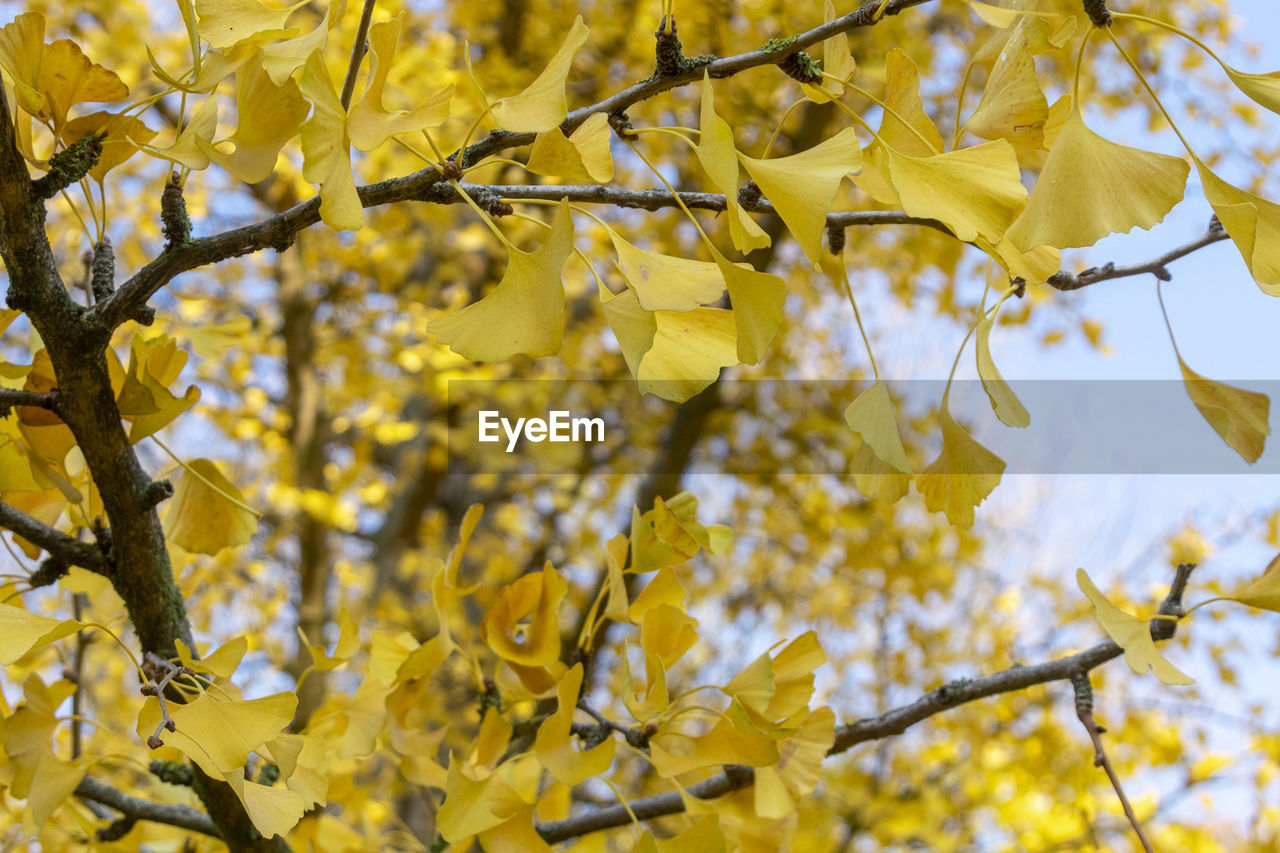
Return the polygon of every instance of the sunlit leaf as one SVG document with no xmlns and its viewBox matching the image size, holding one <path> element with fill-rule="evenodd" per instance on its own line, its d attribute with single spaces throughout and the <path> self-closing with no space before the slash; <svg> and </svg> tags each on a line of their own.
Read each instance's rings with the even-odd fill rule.
<svg viewBox="0 0 1280 853">
<path fill-rule="evenodd" d="M 555 54 L 537 78 L 519 94 L 495 102 L 492 108 L 493 117 L 503 129 L 515 132 L 538 132 L 547 131 L 562 123 L 567 115 L 565 84 L 575 54 L 588 38 L 589 30 L 578 15 Z"/>
<path fill-rule="evenodd" d="M 226 48 L 245 40 L 264 41 L 270 39 L 296 35 L 296 29 L 286 29 L 285 25 L 292 12 L 305 4 L 308 0 L 302 0 L 291 6 L 279 7 L 269 6 L 257 0 L 196 0 L 196 10 L 199 18 L 198 31 L 201 38 L 216 48 Z"/>
<path fill-rule="evenodd" d="M 856 63 L 850 52 L 847 32 L 843 31 L 823 41 L 822 71 L 841 80 L 848 80 L 856 71 Z M 844 85 L 828 78 L 818 83 L 802 83 L 802 89 L 808 98 L 818 103 L 826 103 L 838 98 L 843 94 Z M 831 0 L 824 0 L 824 23 L 829 23 L 838 16 Z"/>
<path fill-rule="evenodd" d="M 257 530 L 257 519 L 245 506 L 244 496 L 219 470 L 213 460 L 196 459 L 189 462 L 179 478 L 163 523 L 165 535 L 168 540 L 190 552 L 213 555 L 225 548 L 240 546 L 249 542 Z"/>
<path fill-rule="evenodd" d="M 295 81 L 288 79 L 281 85 L 275 84 L 259 60 L 241 67 L 236 73 L 236 103 L 237 125 L 233 136 L 216 144 L 196 138 L 196 144 L 203 148 L 209 158 L 237 178 L 248 183 L 258 183 L 269 177 L 275 170 L 278 155 L 283 146 L 296 135 L 308 112 L 308 105 Z M 223 149 L 228 142 L 234 145 L 232 153 L 225 153 Z"/>
<path fill-rule="evenodd" d="M 59 620 L 39 615 L 17 606 L 0 603 L 0 664 L 7 666 L 12 664 L 24 655 L 57 640 L 76 633 L 83 625 L 74 619 Z"/>
<path fill-rule="evenodd" d="M 320 185 L 321 217 L 325 224 L 337 230 L 357 230 L 363 226 L 363 211 L 351 170 L 350 141 L 347 130 L 347 117 L 324 62 L 322 51 L 317 50 L 307 61 L 299 81 L 300 91 L 313 105 L 312 115 L 301 125 L 301 143 L 304 159 L 303 175 L 306 180 Z"/>
<path fill-rule="evenodd" d="M 1280 555 L 1272 559 L 1262 574 L 1248 585 L 1244 590 L 1231 598 L 1250 607 L 1280 612 Z"/>
<path fill-rule="evenodd" d="M 1127 147 L 1102 138 L 1086 126 L 1077 103 L 1072 109 L 1045 162 L 1026 208 L 1007 234 L 1017 248 L 1025 251 L 1042 244 L 1062 248 L 1090 246 L 1108 234 L 1155 226 L 1182 199 L 1189 167 L 1184 159 Z"/>
<path fill-rule="evenodd" d="M 293 693 L 283 692 L 251 700 L 220 700 L 211 693 L 203 693 L 187 704 L 168 703 L 169 714 L 177 729 L 172 732 L 162 731 L 164 744 L 178 749 L 210 776 L 221 777 L 242 768 L 249 754 L 265 742 L 279 735 L 293 718 L 298 698 Z M 153 696 L 146 699 L 138 718 L 137 733 L 144 740 L 152 735 L 163 721 L 159 701 Z"/>
<path fill-rule="evenodd" d="M 977 368 L 982 385 L 990 400 L 995 413 L 1002 423 L 1012 427 L 1027 427 L 1030 423 L 1029 413 L 999 372 L 991 355 L 989 339 L 994 323 L 994 315 L 984 314 L 977 325 L 976 337 Z"/>
<path fill-rule="evenodd" d="M 822 253 L 822 237 L 826 230 L 826 219 L 842 180 L 861 168 L 861 149 L 853 128 L 845 128 L 830 138 L 807 150 L 787 157 L 759 160 L 739 154 L 741 163 L 786 224 L 809 260 L 817 267 Z"/>
<path fill-rule="evenodd" d="M 449 85 L 429 95 L 417 106 L 410 110 L 389 110 L 383 105 L 384 88 L 396 51 L 405 15 L 403 11 L 390 21 L 373 24 L 368 35 L 371 69 L 369 81 L 362 98 L 351 106 L 348 130 L 352 144 L 361 151 L 372 151 L 393 135 L 419 131 L 440 125 L 448 116 L 453 87 Z"/>
<path fill-rule="evenodd" d="M 1151 636 L 1149 622 L 1128 614 L 1110 602 L 1098 589 L 1083 569 L 1079 569 L 1076 576 L 1079 587 L 1094 605 L 1095 616 L 1109 637 L 1124 649 L 1125 661 L 1135 673 L 1145 675 L 1150 668 L 1160 680 L 1167 684 L 1182 685 L 1194 683 L 1192 679 L 1177 669 L 1159 653 Z"/>
<path fill-rule="evenodd" d="M 526 167 L 531 172 L 570 181 L 584 181 L 592 183 L 607 183 L 612 180 L 614 173 L 610 144 L 612 133 L 605 113 L 594 113 L 568 137 L 557 127 L 538 134 L 532 147 Z"/>
<path fill-rule="evenodd" d="M 1197 157 L 1195 163 L 1200 176 L 1206 197 L 1222 225 L 1237 247 L 1259 287 L 1269 295 L 1280 296 L 1280 205 L 1235 187 L 1221 180 Z"/>
<path fill-rule="evenodd" d="M 545 666 L 558 660 L 560 651 L 560 636 L 557 616 L 560 604 L 568 591 L 568 585 L 548 562 L 542 571 L 528 574 L 503 588 L 489 612 L 482 621 L 480 632 L 483 640 L 494 652 L 505 660 L 529 667 Z"/>
<path fill-rule="evenodd" d="M 939 457 L 916 477 L 916 486 L 925 498 L 927 508 L 931 511 L 943 511 L 951 523 L 965 528 L 973 526 L 975 509 L 999 483 L 1005 467 L 1004 461 L 975 440 L 963 427 L 956 423 L 944 406 L 940 414 L 943 444 Z"/>
<path fill-rule="evenodd" d="M 589 778 L 603 774 L 611 765 L 616 745 L 615 740 L 610 736 L 594 747 L 583 751 L 576 750 L 572 742 L 571 727 L 583 679 L 583 666 L 579 663 L 569 670 L 558 686 L 558 709 L 538 727 L 534 748 L 540 762 L 556 779 L 567 785 L 576 785 Z"/>
<path fill-rule="evenodd" d="M 1262 455 L 1266 437 L 1270 434 L 1269 421 L 1269 399 L 1266 395 L 1227 385 L 1206 378 L 1190 369 L 1179 355 L 1179 363 L 1187 393 L 1206 420 L 1228 445 L 1249 463 L 1255 462 Z"/>
<path fill-rule="evenodd" d="M 1013 222 L 1026 197 L 1015 152 L 1006 140 L 996 140 L 978 146 L 926 157 L 914 157 L 892 150 L 886 152 L 890 178 L 905 211 L 910 215 L 938 219 L 948 226 L 961 241 L 971 242 L 980 236 L 997 242 Z"/>
<path fill-rule="evenodd" d="M 1035 64 L 1025 37 L 1020 31 L 1010 36 L 992 68 L 980 102 L 965 124 L 965 129 L 985 139 L 1003 138 L 1020 145 L 1039 146 L 1043 141 L 1045 123 L 1048 117 L 1048 103 L 1035 75 Z"/>
<path fill-rule="evenodd" d="M 61 129 L 66 122 L 69 110 L 75 105 L 86 102 L 108 102 L 122 100 L 128 96 L 129 89 L 114 72 L 90 61 L 75 42 L 68 39 L 58 39 L 44 46 L 41 56 L 37 88 L 44 97 L 42 115 L 50 119 L 55 129 Z"/>
<path fill-rule="evenodd" d="M 747 215 L 737 202 L 739 167 L 732 129 L 715 111 L 713 91 L 709 75 L 705 75 L 702 87 L 699 142 L 694 151 L 700 163 L 718 192 L 725 196 L 728 223 L 733 244 L 738 251 L 745 253 L 769 246 L 772 241 L 759 225 Z"/>
<path fill-rule="evenodd" d="M 559 351 L 562 339 L 565 299 L 560 270 L 573 248 L 573 225 L 567 202 L 563 202 L 557 207 L 547 239 L 531 253 L 511 248 L 506 271 L 496 288 L 482 299 L 457 311 L 432 320 L 428 328 L 438 341 L 464 357 L 474 361 L 501 361 L 520 353 L 536 357 L 552 355 Z"/>
</svg>

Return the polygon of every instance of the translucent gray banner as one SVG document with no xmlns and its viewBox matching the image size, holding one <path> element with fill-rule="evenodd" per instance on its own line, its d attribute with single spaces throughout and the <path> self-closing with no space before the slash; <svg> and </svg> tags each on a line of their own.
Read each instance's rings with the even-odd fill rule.
<svg viewBox="0 0 1280 853">
<path fill-rule="evenodd" d="M 854 458 L 860 442 L 843 420 L 844 410 L 870 381 L 722 381 L 682 404 L 643 394 L 629 381 L 450 380 L 449 385 L 448 473 L 453 474 L 649 474 L 685 466 L 673 449 L 692 443 L 692 457 L 701 472 L 737 475 L 855 474 Z M 1269 447 L 1252 466 L 1222 440 L 1191 401 L 1182 381 L 1010 381 L 1010 385 L 1030 414 L 1030 427 L 1013 429 L 998 422 L 980 382 L 952 382 L 948 411 L 979 442 L 1006 462 L 1005 474 L 1279 474 L 1280 454 Z M 914 470 L 920 472 L 936 458 L 942 443 L 937 417 L 946 382 L 929 380 L 886 381 L 897 415 L 896 420 Z M 1277 398 L 1280 381 L 1242 381 L 1224 383 Z"/>
</svg>

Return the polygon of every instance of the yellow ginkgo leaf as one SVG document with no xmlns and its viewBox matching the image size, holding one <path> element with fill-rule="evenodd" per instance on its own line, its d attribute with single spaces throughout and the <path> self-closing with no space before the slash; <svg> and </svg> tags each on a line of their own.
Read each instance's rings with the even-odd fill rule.
<svg viewBox="0 0 1280 853">
<path fill-rule="evenodd" d="M 298 696 L 287 691 L 251 700 L 220 700 L 212 693 L 203 693 L 187 704 L 167 704 L 169 715 L 175 725 L 175 731 L 161 734 L 165 745 L 178 749 L 207 774 L 216 778 L 242 768 L 250 752 L 279 735 L 294 717 Z M 153 735 L 163 720 L 161 706 L 155 696 L 146 699 L 139 715 L 136 731 L 143 740 Z"/>
<path fill-rule="evenodd" d="M 756 364 L 762 359 L 765 351 L 782 325 L 786 283 L 774 274 L 758 271 L 746 264 L 734 264 L 716 249 L 710 248 L 726 282 L 736 329 L 736 348 L 738 361 L 747 364 Z"/>
<path fill-rule="evenodd" d="M 886 382 L 878 381 L 861 393 L 845 410 L 843 414 L 845 421 L 879 459 L 901 472 L 909 475 L 912 471 L 903 446 Z"/>
<path fill-rule="evenodd" d="M 677 402 L 683 402 L 700 392 L 717 379 L 721 369 L 738 363 L 735 312 L 714 308 L 700 308 L 690 312 L 658 311 L 653 313 L 655 328 L 652 345 L 644 355 L 635 376 L 639 391 Z"/>
<path fill-rule="evenodd" d="M 641 308 L 647 311 L 667 311 L 688 312 L 717 301 L 725 291 L 726 285 L 724 276 L 716 263 L 676 257 L 636 247 L 610 228 L 609 234 L 617 255 L 616 264 L 620 273 L 634 291 Z"/>
<path fill-rule="evenodd" d="M 123 163 L 139 150 L 139 146 L 148 142 L 157 134 L 135 116 L 126 116 L 104 112 L 97 112 L 70 120 L 63 127 L 61 135 L 64 142 L 71 143 L 90 133 L 96 134 L 101 140 L 102 151 L 97 161 L 86 175 L 101 184 L 107 172 Z"/>
<path fill-rule="evenodd" d="M 973 243 L 993 258 L 1005 271 L 1010 279 L 1021 278 L 1025 283 L 1032 284 L 1043 283 L 1061 269 L 1061 251 L 1054 247 L 1042 245 L 1025 252 L 1018 249 L 1005 237 L 993 246 L 990 242 L 980 237 Z"/>
<path fill-rule="evenodd" d="M 139 333 L 134 336 L 131 346 L 130 363 L 117 396 L 117 404 L 123 417 L 131 421 L 130 442 L 135 443 L 163 428 L 194 405 L 201 397 L 200 389 L 193 385 L 188 387 L 181 398 L 174 395 L 168 387 L 177 377 L 187 360 L 187 353 L 178 347 L 175 340 L 164 334 L 146 339 Z"/>
<path fill-rule="evenodd" d="M 818 267 L 822 251 L 822 237 L 826 230 L 826 219 L 842 180 L 861 168 L 861 148 L 853 128 L 846 128 L 809 150 L 782 158 L 759 160 L 739 154 L 739 158 L 748 173 L 774 207 L 814 267 Z"/>
<path fill-rule="evenodd" d="M 699 308 L 693 311 L 647 311 L 641 308 L 636 290 L 629 288 L 621 294 L 611 295 L 602 290 L 601 299 L 606 318 L 618 341 L 624 357 L 641 393 L 651 393 L 664 399 L 682 402 L 699 393 L 718 378 L 721 367 L 737 364 L 736 333 L 732 312 L 723 309 Z"/>
<path fill-rule="evenodd" d="M 1261 576 L 1250 583 L 1243 591 L 1232 597 L 1236 601 L 1252 607 L 1280 612 L 1280 554 L 1268 564 Z"/>
<path fill-rule="evenodd" d="M 573 225 L 567 202 L 562 201 L 556 210 L 549 234 L 543 244 L 530 253 L 512 248 L 506 271 L 496 288 L 482 299 L 455 312 L 433 319 L 427 329 L 455 352 L 473 361 L 500 361 L 521 353 L 536 357 L 552 355 L 559 351 L 562 338 L 565 297 L 560 271 L 573 247 Z"/>
<path fill-rule="evenodd" d="M 925 157 L 944 152 L 943 139 L 935 124 L 925 111 L 920 91 L 920 78 L 918 66 L 904 51 L 895 47 L 886 55 L 884 100 L 889 109 L 883 117 L 877 138 L 894 150 L 907 155 Z"/>
<path fill-rule="evenodd" d="M 368 37 L 371 67 L 369 80 L 362 98 L 351 107 L 348 125 L 348 132 L 353 145 L 361 151 L 371 151 L 396 134 L 415 132 L 440 125 L 447 117 L 454 88 L 451 84 L 431 94 L 411 110 L 388 110 L 383 104 L 384 87 L 395 55 L 405 14 L 402 10 L 393 20 L 376 24 L 370 28 Z"/>
<path fill-rule="evenodd" d="M 794 735 L 778 742 L 780 757 L 776 765 L 757 768 L 755 791 L 756 814 L 763 818 L 780 819 L 794 812 L 797 800 L 807 796 L 815 789 L 820 778 L 822 762 L 834 742 L 835 716 L 830 708 L 822 707 L 809 714 Z"/>
<path fill-rule="evenodd" d="M 605 113 L 594 113 L 568 137 L 557 127 L 538 134 L 532 147 L 526 167 L 530 172 L 551 177 L 595 183 L 607 183 L 613 179 L 614 169 L 610 148 L 611 132 Z"/>
<path fill-rule="evenodd" d="M 166 539 L 190 552 L 213 555 L 225 548 L 246 544 L 257 531 L 257 519 L 245 506 L 244 498 L 238 489 L 221 474 L 213 460 L 196 459 L 189 462 L 179 478 L 163 524 Z"/>
<path fill-rule="evenodd" d="M 999 372 L 991 355 L 989 339 L 994 322 L 994 315 L 984 314 L 976 327 L 976 340 L 977 368 L 982 385 L 990 399 L 994 412 L 1001 422 L 1012 427 L 1027 427 L 1031 423 L 1029 414 L 1019 399 Z"/>
<path fill-rule="evenodd" d="M 502 128 L 514 132 L 546 132 L 562 123 L 567 115 L 567 104 L 565 96 L 565 83 L 575 54 L 588 38 L 589 30 L 578 16 L 555 54 L 537 78 L 519 94 L 494 102 L 491 114 Z"/>
<path fill-rule="evenodd" d="M 72 794 L 83 778 L 91 762 L 87 757 L 65 763 L 50 752 L 40 755 L 35 766 L 27 798 L 32 820 L 36 827 L 43 827 L 52 813 Z"/>
<path fill-rule="evenodd" d="M 980 102 L 965 124 L 965 129 L 980 137 L 991 140 L 1003 138 L 1017 145 L 1040 146 L 1043 141 L 1045 123 L 1048 117 L 1048 103 L 1035 75 L 1035 65 L 1025 36 L 1019 29 L 1009 37 L 992 68 Z"/>
<path fill-rule="evenodd" d="M 663 604 L 668 604 L 682 610 L 684 609 L 687 593 L 671 566 L 667 565 L 660 569 L 655 576 L 635 598 L 622 616 L 626 620 L 638 624 L 642 622 L 644 614 L 649 610 Z M 673 560 L 673 564 L 688 558 L 683 555 L 677 555 L 677 559 Z M 633 568 L 633 571 L 640 572 L 647 570 L 648 566 L 643 564 L 641 568 Z M 644 561 L 651 566 L 653 561 Z"/>
<path fill-rule="evenodd" d="M 666 711 L 669 706 L 669 699 L 666 682 L 666 671 L 660 658 L 654 653 L 645 651 L 646 673 L 646 682 L 642 693 L 635 690 L 629 659 L 625 653 L 621 656 L 622 676 L 623 683 L 621 699 L 629 714 L 636 720 L 643 723 L 655 716 Z"/>
<path fill-rule="evenodd" d="M 850 52 L 847 32 L 841 32 L 823 41 L 822 70 L 841 81 L 848 80 L 856 71 L 856 62 Z M 801 87 L 807 98 L 818 103 L 827 103 L 840 97 L 844 91 L 844 84 L 825 77 L 821 82 L 816 84 L 804 83 Z M 831 0 L 824 0 L 824 24 L 835 20 L 837 14 Z"/>
<path fill-rule="evenodd" d="M 612 762 L 616 745 L 614 738 L 607 738 L 596 746 L 581 752 L 575 749 L 572 743 L 571 729 L 583 678 L 583 664 L 577 664 L 566 673 L 557 688 L 558 702 L 557 711 L 546 719 L 538 728 L 534 748 L 540 762 L 552 776 L 564 784 L 572 786 L 594 776 L 599 776 L 608 770 Z"/>
<path fill-rule="evenodd" d="M 308 58 L 299 81 L 301 93 L 314 104 L 312 115 L 301 125 L 301 143 L 304 159 L 303 175 L 305 180 L 320 185 L 321 217 L 325 224 L 337 230 L 357 230 L 363 226 L 363 211 L 351 170 L 350 141 L 347 130 L 347 117 L 324 62 L 322 51 L 318 50 Z"/>
<path fill-rule="evenodd" d="M 264 69 L 260 58 L 236 71 L 236 101 L 237 127 L 230 139 L 212 143 L 196 137 L 196 142 L 213 161 L 237 178 L 247 183 L 260 183 L 274 172 L 278 155 L 282 147 L 296 135 L 308 112 L 308 105 L 295 81 L 288 79 L 278 87 Z M 227 154 L 224 149 L 227 144 L 234 144 L 234 150 Z"/>
<path fill-rule="evenodd" d="M 761 713 L 767 708 L 775 693 L 775 683 L 772 662 L 767 651 L 740 671 L 721 688 L 725 694 L 737 700 L 749 711 Z"/>
<path fill-rule="evenodd" d="M 641 620 L 641 646 L 646 652 L 657 655 L 663 665 L 669 667 L 693 646 L 698 637 L 697 630 L 698 620 L 686 614 L 682 608 L 664 603 L 646 610 Z"/>
<path fill-rule="evenodd" d="M 286 39 L 269 44 L 264 44 L 261 48 L 261 57 L 262 67 L 276 86 L 282 86 L 298 69 L 303 67 L 311 54 L 325 47 L 334 16 L 344 5 L 340 2 L 332 2 L 326 14 L 326 20 L 320 23 L 310 32 L 290 39 Z M 372 27 L 369 38 L 372 39 Z"/>
<path fill-rule="evenodd" d="M 179 638 L 176 642 L 182 664 L 199 672 L 208 673 L 220 678 L 230 678 L 238 667 L 248 649 L 248 638 L 242 635 L 234 638 L 208 655 L 198 659 L 194 658 L 190 649 Z"/>
<path fill-rule="evenodd" d="M 243 767 L 238 767 L 221 775 L 241 801 L 253 825 L 265 839 L 287 835 L 302 818 L 310 804 L 302 795 L 286 788 L 270 786 L 245 780 Z"/>
<path fill-rule="evenodd" d="M 209 97 L 204 100 L 171 145 L 165 148 L 143 145 L 139 145 L 152 156 L 169 160 L 192 170 L 202 170 L 208 167 L 210 160 L 207 152 L 210 143 L 216 131 L 217 119 L 217 97 Z"/>
<path fill-rule="evenodd" d="M 1253 74 L 1242 72 L 1223 63 L 1223 67 L 1231 80 L 1245 95 L 1274 113 L 1280 114 L 1280 71 L 1263 74 Z"/>
<path fill-rule="evenodd" d="M 1151 636 L 1149 622 L 1138 618 L 1118 608 L 1101 593 L 1083 569 L 1079 569 L 1076 576 L 1079 587 L 1094 606 L 1095 616 L 1109 637 L 1124 650 L 1125 661 L 1135 673 L 1145 675 L 1149 668 L 1166 684 L 1179 685 L 1192 684 L 1193 680 L 1180 671 L 1159 653 Z"/>
<path fill-rule="evenodd" d="M 699 162 L 717 190 L 725 196 L 728 223 L 733 244 L 738 251 L 747 253 L 770 245 L 771 239 L 756 222 L 750 218 L 737 202 L 739 167 L 731 126 L 715 112 L 713 91 L 709 74 L 704 74 L 701 103 L 699 144 L 694 149 Z"/>
<path fill-rule="evenodd" d="M 711 730 L 696 737 L 674 730 L 664 729 L 650 739 L 652 763 L 657 773 L 666 778 L 676 777 L 692 770 L 727 764 L 737 764 L 760 767 L 776 764 L 780 757 L 776 742 L 753 728 L 742 713 L 722 715 Z"/>
<path fill-rule="evenodd" d="M 285 25 L 292 12 L 305 4 L 308 0 L 302 0 L 291 6 L 279 7 L 268 5 L 257 0 L 196 0 L 196 10 L 199 18 L 198 29 L 199 35 L 214 48 L 226 48 L 246 40 L 261 41 L 297 35 L 297 29 L 286 29 Z"/>
<path fill-rule="evenodd" d="M 829 660 L 813 631 L 808 631 L 788 644 L 772 658 L 771 664 L 774 675 L 774 695 L 763 713 L 763 717 L 770 721 L 786 720 L 805 709 L 814 691 L 814 671 Z"/>
<path fill-rule="evenodd" d="M 925 498 L 927 508 L 931 511 L 943 511 L 951 523 L 964 528 L 972 527 L 974 520 L 974 510 L 999 483 L 1005 467 L 1005 462 L 978 442 L 949 415 L 944 401 L 940 416 L 943 444 L 939 457 L 916 477 L 916 486 Z"/>
<path fill-rule="evenodd" d="M 172 75 L 161 66 L 148 48 L 148 58 L 157 77 L 173 88 L 188 93 L 210 93 L 224 80 L 236 72 L 241 67 L 259 56 L 259 46 L 252 42 L 246 41 L 226 49 L 208 49 L 202 54 L 198 70 L 191 69 L 180 75 Z"/>
<path fill-rule="evenodd" d="M 559 659 L 560 645 L 558 610 L 568 590 L 568 585 L 548 561 L 541 572 L 527 574 L 502 589 L 492 607 L 481 623 L 481 638 L 497 655 L 507 661 L 527 667 L 538 667 L 550 665 Z"/>
<path fill-rule="evenodd" d="M 24 12 L 0 29 L 0 66 L 14 83 L 18 105 L 30 115 L 39 115 L 44 106 L 45 99 L 38 89 L 41 59 L 44 47 L 44 16 L 36 12 Z"/>
<path fill-rule="evenodd" d="M 1179 355 L 1179 364 L 1188 395 L 1209 424 L 1227 444 L 1249 463 L 1255 462 L 1263 452 L 1266 437 L 1269 433 L 1269 399 L 1266 395 L 1223 384 L 1204 377 L 1189 368 Z"/>
<path fill-rule="evenodd" d="M 973 147 L 925 157 L 908 156 L 892 149 L 886 152 L 890 178 L 905 211 L 910 215 L 938 219 L 948 226 L 961 241 L 971 242 L 980 236 L 994 242 L 1000 240 L 1026 199 L 1026 191 L 1020 181 L 1020 170 L 1014 149 L 1006 140 L 1000 139 Z"/>
<path fill-rule="evenodd" d="M 83 626 L 74 619 L 58 620 L 36 614 L 21 607 L 0 603 L 0 665 L 9 666 L 26 654 L 57 640 L 75 633 Z"/>
<path fill-rule="evenodd" d="M 1062 248 L 1090 246 L 1108 234 L 1155 226 L 1182 199 L 1189 167 L 1184 159 L 1132 148 L 1104 139 L 1086 126 L 1077 103 L 1059 132 L 1024 211 L 1007 233 L 1014 246 L 1025 251 L 1042 244 Z"/>
<path fill-rule="evenodd" d="M 1195 163 L 1201 179 L 1205 194 L 1220 222 L 1239 250 L 1253 277 L 1263 291 L 1271 296 L 1280 296 L 1280 205 L 1233 186 L 1221 180 L 1196 157 Z"/>
<path fill-rule="evenodd" d="M 45 46 L 41 54 L 39 75 L 37 88 L 44 97 L 44 105 L 41 114 L 51 120 L 56 131 L 66 123 L 69 109 L 77 104 L 87 102 L 106 102 L 122 100 L 128 96 L 130 90 L 115 73 L 89 60 L 76 43 L 68 39 L 58 39 Z"/>
<path fill-rule="evenodd" d="M 339 615 L 339 636 L 332 655 L 326 653 L 324 644 L 310 644 L 299 626 L 298 631 L 311 656 L 314 668 L 319 671 L 329 671 L 346 662 L 360 650 L 360 634 L 358 626 L 346 607 L 341 607 Z"/>
<path fill-rule="evenodd" d="M 478 780 L 472 779 L 462 772 L 460 760 L 453 756 L 449 764 L 445 789 L 445 800 L 436 817 L 437 828 L 446 841 L 456 844 L 460 844 L 475 835 L 497 826 L 506 819 L 495 815 L 489 806 L 489 790 L 495 776 L 486 776 Z"/>
</svg>

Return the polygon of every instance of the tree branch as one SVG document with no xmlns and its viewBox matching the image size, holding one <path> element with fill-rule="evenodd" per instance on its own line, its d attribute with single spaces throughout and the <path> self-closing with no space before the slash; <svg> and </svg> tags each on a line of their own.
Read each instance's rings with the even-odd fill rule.
<svg viewBox="0 0 1280 853">
<path fill-rule="evenodd" d="M 1207 246 L 1230 239 L 1215 216 L 1206 233 L 1190 242 L 1167 252 L 1147 262 L 1117 267 L 1114 263 L 1109 263 L 1100 268 L 1093 267 L 1076 274 L 1061 271 L 1050 277 L 1047 283 L 1061 291 L 1072 291 L 1103 281 L 1145 274 L 1151 274 L 1161 281 L 1170 281 L 1172 276 L 1165 266 Z"/>
<path fill-rule="evenodd" d="M 269 248 L 284 251 L 299 231 L 319 221 L 319 198 L 313 198 L 271 218 L 205 238 L 193 239 L 180 246 L 169 247 L 123 284 L 113 295 L 91 309 L 85 319 L 106 334 L 131 317 L 137 316 L 152 295 L 177 275 L 198 267 Z M 634 104 L 675 88 L 702 80 L 704 72 L 714 78 L 725 78 L 755 67 L 779 64 L 798 51 L 839 33 L 875 24 L 878 20 L 932 0 L 890 0 L 880 14 L 881 0 L 866 0 L 856 11 L 799 34 L 788 45 L 789 50 L 756 50 L 721 59 L 675 75 L 645 80 L 590 106 L 570 112 L 560 128 L 568 135 L 594 113 L 618 114 Z M 395 178 L 357 188 L 363 208 L 409 200 L 422 200 L 433 185 L 445 179 L 433 166 L 403 177 Z M 458 163 L 474 163 L 499 151 L 533 143 L 536 134 L 495 130 L 455 156 Z"/>
<path fill-rule="evenodd" d="M 11 408 L 15 406 L 31 406 L 56 411 L 58 398 L 56 392 L 36 392 L 24 390 L 8 389 L 0 389 L 0 416 L 7 416 Z"/>
<path fill-rule="evenodd" d="M 101 554 L 94 544 L 80 542 L 31 516 L 5 503 L 0 503 L 0 526 L 19 535 L 48 552 L 50 556 L 68 565 L 75 565 L 100 574 L 108 574 Z"/>
<path fill-rule="evenodd" d="M 128 795 L 105 783 L 89 778 L 84 778 L 75 789 L 76 796 L 108 806 L 130 818 L 165 824 L 220 838 L 212 819 L 204 812 L 182 805 L 160 803 Z"/>
<path fill-rule="evenodd" d="M 1076 654 L 1033 666 L 1017 666 L 974 680 L 960 679 L 933 690 L 911 703 L 875 717 L 861 719 L 838 728 L 828 756 L 838 755 L 861 743 L 898 735 L 914 724 L 944 711 L 972 701 L 1055 681 L 1070 681 L 1076 674 L 1088 672 L 1122 654 L 1124 650 L 1111 640 Z M 551 843 L 627 824 L 632 820 L 625 806 L 619 803 L 562 820 L 538 825 L 537 830 L 546 842 Z M 688 788 L 690 794 L 701 799 L 713 798 L 751 785 L 755 777 L 749 768 L 733 766 Z M 684 812 L 685 804 L 678 791 L 632 800 L 628 805 L 640 820 Z M 1168 595 L 1159 608 L 1159 615 L 1182 616 L 1181 602 L 1193 564 L 1183 564 L 1178 567 Z M 1176 629 L 1176 623 L 1166 619 L 1152 619 L 1150 627 L 1152 637 L 1157 640 L 1170 639 Z"/>
</svg>

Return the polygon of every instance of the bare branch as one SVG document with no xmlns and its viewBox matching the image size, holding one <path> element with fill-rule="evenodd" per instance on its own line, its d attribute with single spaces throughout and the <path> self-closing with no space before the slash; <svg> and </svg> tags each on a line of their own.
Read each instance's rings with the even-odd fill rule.
<svg viewBox="0 0 1280 853">
<path fill-rule="evenodd" d="M 102 556 L 94 544 L 80 542 L 31 516 L 5 503 L 0 503 L 0 527 L 10 530 L 44 549 L 54 558 L 66 564 L 79 566 L 100 574 L 106 574 L 106 569 Z"/>
<path fill-rule="evenodd" d="M 1072 679 L 1077 716 L 1089 735 L 1095 750 L 1094 765 L 1103 767 L 1120 801 L 1123 811 L 1146 853 L 1155 853 L 1123 789 L 1118 775 L 1105 751 L 1101 735 L 1106 730 L 1098 726 L 1093 714 L 1094 703 L 1092 689 L 1087 671 L 1074 674 Z"/>
<path fill-rule="evenodd" d="M 84 778 L 74 791 L 79 798 L 103 804 L 131 818 L 165 824 L 220 838 L 212 819 L 204 812 L 182 805 L 160 803 L 128 795 L 105 783 L 89 778 Z"/>
<path fill-rule="evenodd" d="M 0 389 L 0 416 L 7 415 L 9 408 L 16 406 L 31 406 L 56 411 L 57 401 L 57 392 L 39 392 L 11 389 Z"/>
<path fill-rule="evenodd" d="M 1146 274 L 1152 274 L 1162 281 L 1169 281 L 1172 277 L 1166 265 L 1208 246 L 1231 238 L 1214 217 L 1206 233 L 1190 242 L 1167 252 L 1158 257 L 1144 263 L 1122 266 L 1109 263 L 1100 268 L 1094 267 L 1075 274 L 1064 271 L 1059 272 L 1049 278 L 1048 284 L 1061 291 L 1072 291 L 1103 281 Z"/>
</svg>

